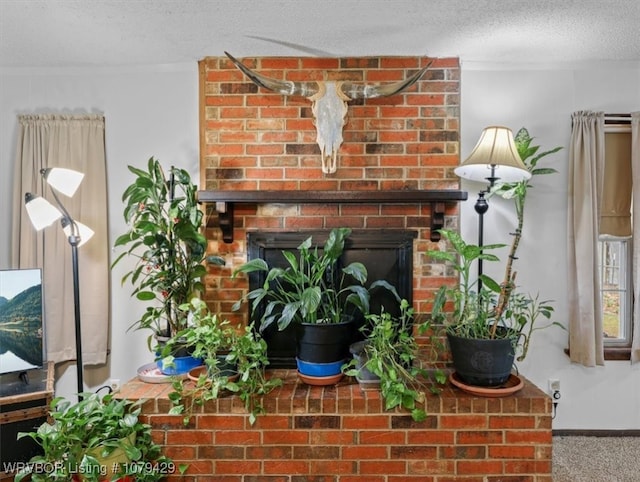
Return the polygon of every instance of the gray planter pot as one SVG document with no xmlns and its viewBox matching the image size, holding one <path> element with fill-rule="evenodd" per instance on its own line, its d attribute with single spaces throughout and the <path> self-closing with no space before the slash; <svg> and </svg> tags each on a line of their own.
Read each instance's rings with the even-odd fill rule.
<svg viewBox="0 0 640 482">
<path fill-rule="evenodd" d="M 364 385 L 375 385 L 380 383 L 380 378 L 369 370 L 364 366 L 367 362 L 366 354 L 364 352 L 364 347 L 367 341 L 359 341 L 350 345 L 349 350 L 356 362 L 356 367 L 358 371 L 356 378 L 358 382 Z"/>
</svg>

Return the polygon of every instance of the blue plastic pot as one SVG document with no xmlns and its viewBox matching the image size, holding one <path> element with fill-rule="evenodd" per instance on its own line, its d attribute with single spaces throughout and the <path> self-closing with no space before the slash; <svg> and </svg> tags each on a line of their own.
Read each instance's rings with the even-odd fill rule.
<svg viewBox="0 0 640 482">
<path fill-rule="evenodd" d="M 301 360 L 296 358 L 297 367 L 299 372 L 304 375 L 316 377 L 323 377 L 336 375 L 341 373 L 341 368 L 345 361 L 346 360 L 340 360 L 335 362 L 325 363 L 310 362 Z"/>
<path fill-rule="evenodd" d="M 192 369 L 199 366 L 203 365 L 203 359 L 197 358 L 190 356 L 185 356 L 183 357 L 174 357 L 173 364 L 169 366 L 165 366 L 162 359 L 157 362 L 162 374 L 170 376 L 181 375 L 187 373 Z"/>
</svg>

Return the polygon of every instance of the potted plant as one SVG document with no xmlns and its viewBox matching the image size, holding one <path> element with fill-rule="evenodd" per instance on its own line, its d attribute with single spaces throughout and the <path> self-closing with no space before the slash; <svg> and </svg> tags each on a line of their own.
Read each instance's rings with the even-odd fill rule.
<svg viewBox="0 0 640 482">
<path fill-rule="evenodd" d="M 123 214 L 129 229 L 115 240 L 115 246 L 128 248 L 113 261 L 112 267 L 128 257 L 134 257 L 134 267 L 123 275 L 122 283 L 130 282 L 134 287 L 132 295 L 142 301 L 150 303 L 139 320 L 132 322 L 130 329 L 152 329 L 152 335 L 163 338 L 171 337 L 187 326 L 187 314 L 179 308 L 205 289 L 201 278 L 207 273 L 203 261 L 217 265 L 224 265 L 224 259 L 216 256 L 206 257 L 207 241 L 201 231 L 203 214 L 197 203 L 197 187 L 186 170 L 172 167 L 168 179 L 159 161 L 152 157 L 148 161 L 146 170 L 131 166 L 127 167 L 135 176 L 135 181 L 125 189 L 122 198 L 124 205 Z M 152 337 L 148 340 L 150 350 Z"/>
<path fill-rule="evenodd" d="M 124 479 L 131 477 L 138 481 L 156 481 L 177 470 L 172 460 L 163 455 L 159 446 L 153 442 L 150 425 L 143 423 L 139 418 L 142 401 L 135 402 L 125 399 L 117 399 L 111 393 L 101 398 L 98 394 L 86 393 L 76 404 L 62 398 L 56 398 L 51 402 L 50 421 L 39 426 L 36 431 L 19 433 L 17 438 L 30 437 L 41 446 L 43 453 L 35 456 L 14 479 L 19 482 L 28 475 L 34 481 L 67 481 L 73 479 L 96 481 Z"/>
<path fill-rule="evenodd" d="M 190 382 L 179 379 L 174 380 L 173 385 L 174 391 L 168 395 L 174 405 L 170 414 L 183 414 L 185 426 L 189 422 L 195 406 L 219 397 L 225 390 L 237 394 L 250 414 L 250 424 L 254 423 L 258 415 L 264 412 L 260 397 L 282 383 L 278 378 L 268 378 L 265 370 L 268 364 L 266 343 L 251 325 L 244 328 L 234 327 L 227 321 L 210 312 L 205 302 L 199 299 L 193 299 L 189 305 L 183 305 L 182 309 L 191 313 L 191 325 L 180 332 L 178 336 L 169 341 L 169 345 L 179 338 L 184 344 L 192 349 L 193 356 L 204 359 L 202 370 L 195 369 L 189 372 Z"/>
<path fill-rule="evenodd" d="M 228 372 L 230 368 L 225 365 L 225 358 L 237 338 L 237 333 L 228 320 L 220 319 L 217 315 L 210 312 L 205 302 L 198 298 L 193 298 L 190 303 L 182 305 L 180 309 L 189 316 L 189 325 L 180 331 L 173 337 L 166 341 L 161 351 L 162 357 L 159 363 L 166 367 L 172 367 L 175 363 L 175 353 L 180 349 L 187 349 L 193 358 L 200 360 L 203 364 L 189 371 L 190 375 L 195 369 L 203 369 L 208 377 L 216 377 L 223 371 Z"/>
<path fill-rule="evenodd" d="M 355 316 L 366 316 L 369 312 L 370 291 L 380 287 L 396 291 L 387 281 L 379 280 L 365 288 L 368 273 L 364 264 L 355 261 L 340 269 L 339 262 L 347 238 L 352 231 L 348 228 L 334 228 L 330 233 L 321 250 L 313 244 L 312 237 L 308 238 L 299 245 L 297 253 L 286 251 L 282 252 L 287 264 L 286 268 L 270 267 L 261 259 L 251 260 L 237 269 L 233 275 L 262 271 L 266 273 L 264 285 L 251 291 L 234 305 L 234 310 L 238 309 L 244 300 L 250 300 L 253 314 L 263 307 L 260 326 L 261 332 L 273 325 L 283 331 L 293 323 L 296 329 L 296 344 L 298 369 L 301 375 L 315 378 L 315 383 L 322 383 L 322 378 L 331 383 L 339 379 L 341 365 L 349 358 L 349 347 L 355 335 Z"/>
<path fill-rule="evenodd" d="M 414 421 L 422 421 L 427 417 L 425 394 L 427 390 L 433 393 L 438 393 L 438 384 L 444 384 L 446 377 L 441 370 L 431 371 L 425 368 L 422 361 L 418 356 L 418 345 L 413 333 L 413 310 L 404 298 L 400 303 L 400 316 L 394 316 L 384 310 L 379 314 L 370 314 L 366 316 L 367 322 L 361 329 L 365 334 L 365 339 L 352 344 L 350 348 L 353 358 L 341 368 L 346 375 L 353 376 L 362 384 L 367 385 L 376 379 L 385 403 L 385 409 L 389 410 L 400 407 L 410 411 Z M 429 329 L 429 323 L 425 322 L 420 327 L 422 333 Z"/>
<path fill-rule="evenodd" d="M 507 260 L 503 281 L 499 283 L 485 274 L 480 276 L 482 288 L 478 290 L 478 280 L 472 280 L 470 271 L 473 264 L 479 260 L 494 262 L 500 261 L 494 250 L 507 246 L 503 244 L 479 246 L 466 243 L 458 233 L 448 230 L 441 230 L 441 235 L 453 249 L 448 252 L 430 250 L 426 254 L 434 259 L 447 262 L 460 276 L 459 285 L 452 287 L 444 286 L 439 289 L 434 300 L 432 311 L 432 322 L 444 322 L 456 373 L 463 382 L 470 385 L 489 386 L 500 386 L 508 380 L 516 353 L 520 362 L 526 357 L 532 332 L 552 325 L 563 326 L 556 322 L 549 322 L 543 326 L 537 324 L 540 317 L 549 320 L 554 312 L 549 300 L 539 300 L 538 296 L 531 296 L 518 291 L 513 264 L 523 232 L 524 210 L 527 192 L 531 185 L 528 179 L 517 182 L 496 184 L 491 193 L 513 200 L 516 210 L 517 222 Z M 516 135 L 515 140 L 519 155 L 532 176 L 557 172 L 553 169 L 536 167 L 541 158 L 558 151 L 560 147 L 539 153 L 539 146 L 531 146 L 532 139 L 523 127 Z"/>
</svg>

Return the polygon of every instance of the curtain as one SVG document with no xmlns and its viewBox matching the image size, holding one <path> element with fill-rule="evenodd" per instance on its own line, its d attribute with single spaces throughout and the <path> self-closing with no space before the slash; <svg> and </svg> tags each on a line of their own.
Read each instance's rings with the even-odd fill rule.
<svg viewBox="0 0 640 482">
<path fill-rule="evenodd" d="M 631 145 L 629 132 L 607 132 L 605 144 L 605 159 L 603 193 L 600 205 L 601 210 L 599 234 L 619 237 L 632 237 L 632 229 L 631 210 L 633 186 L 631 155 Z"/>
<path fill-rule="evenodd" d="M 631 149 L 632 171 L 633 186 L 636 193 L 633 197 L 632 217 L 633 235 L 633 252 L 632 256 L 633 264 L 633 287 L 634 297 L 633 320 L 633 329 L 631 353 L 631 362 L 634 363 L 640 360 L 640 253 L 640 112 L 633 112 L 631 115 Z"/>
<path fill-rule="evenodd" d="M 571 361 L 586 366 L 604 365 L 603 332 L 603 321 L 600 292 L 601 287 L 600 272 L 598 265 L 598 245 L 600 214 L 600 203 L 602 196 L 605 152 L 604 141 L 604 112 L 579 111 L 572 114 L 572 130 L 569 151 L 568 222 L 568 265 L 569 345 Z"/>
<path fill-rule="evenodd" d="M 55 205 L 50 188 L 40 175 L 40 170 L 49 167 L 63 167 L 83 172 L 85 176 L 73 199 L 59 194 L 61 201 L 74 220 L 81 222 L 94 230 L 95 235 L 78 250 L 83 363 L 88 364 L 105 364 L 107 351 L 109 318 L 109 255 L 107 221 L 106 167 L 104 133 L 104 117 L 100 115 L 47 115 L 18 115 L 18 132 L 14 182 L 12 248 L 12 263 L 14 268 L 41 268 L 43 275 L 44 313 L 47 360 L 57 363 L 75 359 L 75 327 L 71 248 L 59 222 L 37 233 L 32 226 L 24 206 L 24 197 L 27 192 L 42 196 Z"/>
</svg>

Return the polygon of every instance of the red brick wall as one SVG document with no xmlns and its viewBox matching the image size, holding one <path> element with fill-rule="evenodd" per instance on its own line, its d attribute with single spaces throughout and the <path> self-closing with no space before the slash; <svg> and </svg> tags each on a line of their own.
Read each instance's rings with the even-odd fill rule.
<svg viewBox="0 0 640 482">
<path fill-rule="evenodd" d="M 384 411 L 379 390 L 363 390 L 352 380 L 346 378 L 336 386 L 310 387 L 299 382 L 294 370 L 286 374 L 278 373 L 286 382 L 264 398 L 265 413 L 251 426 L 242 402 L 236 396 L 226 396 L 206 403 L 185 428 L 180 415 L 167 415 L 170 405 L 167 395 L 172 390 L 168 384 L 148 384 L 135 380 L 124 385 L 121 395 L 131 399 L 147 398 L 143 408 L 144 419 L 153 426 L 154 438 L 177 465 L 188 464 L 185 477 L 172 473 L 168 481 L 205 482 L 425 482 L 551 482 L 552 461 L 551 399 L 527 380 L 522 390 L 507 398 L 484 398 L 472 396 L 448 385 L 440 395 L 429 395 L 427 406 L 429 416 L 425 422 L 414 422 L 405 411 Z"/>
<path fill-rule="evenodd" d="M 328 190 L 459 189 L 459 180 L 452 171 L 459 162 L 459 130 L 460 72 L 458 58 L 436 59 L 421 80 L 404 92 L 391 97 L 350 102 L 336 174 L 323 174 L 310 103 L 306 98 L 280 95 L 257 87 L 225 57 L 207 57 L 200 62 L 201 152 L 201 188 L 211 190 Z M 246 260 L 245 233 L 249 230 L 311 230 L 345 226 L 357 229 L 401 228 L 419 231 L 414 248 L 414 307 L 417 313 L 427 312 L 432 290 L 447 280 L 434 274 L 423 253 L 432 246 L 429 240 L 429 205 L 279 205 L 236 205 L 234 243 L 225 244 L 215 226 L 216 216 L 209 207 L 209 251 L 227 256 L 226 268 L 211 268 L 207 281 L 207 300 L 213 309 L 231 318 L 237 318 L 230 308 L 247 286 L 244 282 L 230 279 L 231 271 Z M 405 57 L 346 58 L 282 58 L 242 58 L 243 63 L 263 75 L 286 80 L 349 80 L 357 82 L 386 83 L 405 79 L 426 63 L 427 58 Z M 448 224 L 456 225 L 458 210 L 456 203 L 447 206 Z"/>
</svg>

